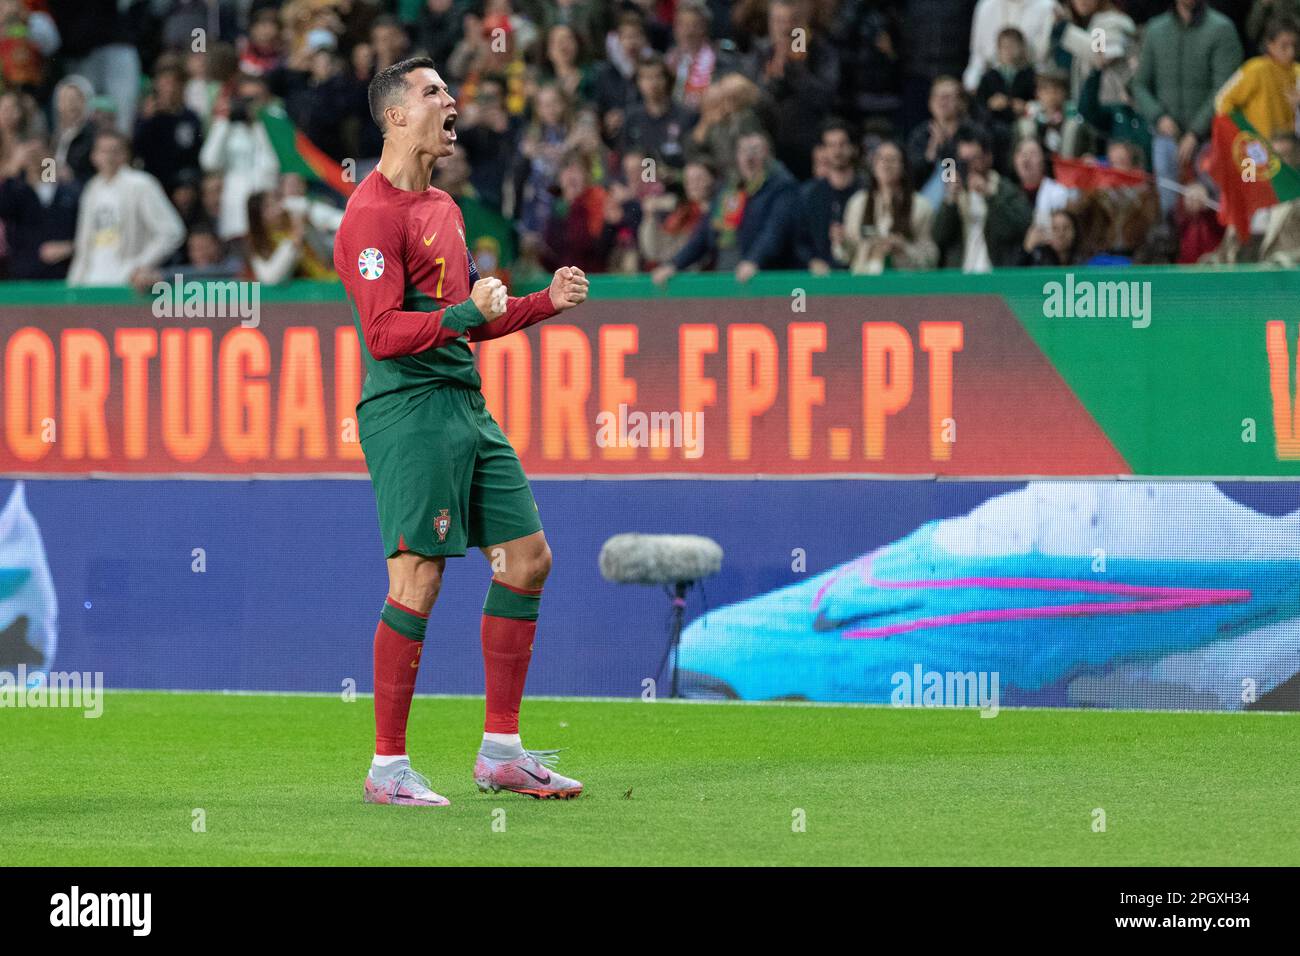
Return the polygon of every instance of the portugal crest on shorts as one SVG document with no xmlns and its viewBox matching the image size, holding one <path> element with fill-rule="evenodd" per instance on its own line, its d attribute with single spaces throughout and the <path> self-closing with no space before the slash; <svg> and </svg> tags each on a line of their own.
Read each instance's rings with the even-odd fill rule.
<svg viewBox="0 0 1300 956">
<path fill-rule="evenodd" d="M 439 542 L 444 542 L 450 528 L 451 520 L 449 513 L 449 509 L 440 509 L 439 515 L 435 517 L 434 523 L 434 527 L 437 533 Z"/>
</svg>

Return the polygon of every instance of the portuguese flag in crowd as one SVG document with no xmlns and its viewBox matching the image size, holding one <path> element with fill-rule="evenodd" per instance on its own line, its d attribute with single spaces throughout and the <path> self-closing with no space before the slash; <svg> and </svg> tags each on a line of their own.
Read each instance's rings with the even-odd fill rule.
<svg viewBox="0 0 1300 956">
<path fill-rule="evenodd" d="M 1282 162 L 1266 140 L 1247 122 L 1239 110 L 1229 114 L 1216 116 L 1213 123 L 1209 172 L 1221 190 L 1219 217 L 1220 224 L 1234 226 L 1239 237 L 1246 238 L 1249 234 L 1251 218 L 1257 210 L 1300 197 L 1300 172 Z"/>
<path fill-rule="evenodd" d="M 281 173 L 296 173 L 301 175 L 309 182 L 320 182 L 344 197 L 349 196 L 357 184 L 344 179 L 342 166 L 313 143 L 297 128 L 281 106 L 273 104 L 261 109 L 261 119 L 279 161 Z"/>
</svg>

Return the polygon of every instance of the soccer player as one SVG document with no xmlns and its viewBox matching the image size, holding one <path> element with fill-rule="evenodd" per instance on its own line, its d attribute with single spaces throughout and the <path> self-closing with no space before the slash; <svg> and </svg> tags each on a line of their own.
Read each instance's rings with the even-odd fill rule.
<svg viewBox="0 0 1300 956">
<path fill-rule="evenodd" d="M 389 589 L 374 638 L 375 755 L 363 788 L 366 802 L 421 807 L 448 805 L 411 766 L 406 747 L 406 727 L 430 611 L 438 595 L 447 557 L 465 556 L 468 546 L 481 549 L 494 568 L 483 610 L 481 637 L 486 679 L 486 728 L 472 773 L 480 790 L 508 790 L 543 799 L 579 796 L 583 784 L 554 772 L 555 751 L 525 751 L 519 735 L 518 717 L 542 593 L 552 560 L 532 494 L 516 453 L 486 407 L 469 342 L 492 339 L 520 330 L 585 301 L 589 282 L 580 268 L 557 269 L 547 290 L 512 298 L 498 278 L 480 279 L 466 245 L 463 216 L 450 195 L 429 185 L 435 161 L 455 150 L 456 102 L 428 57 L 403 60 L 377 73 L 369 85 L 369 111 L 385 137 L 380 162 L 351 195 L 335 244 L 335 265 L 352 305 L 367 373 L 357 411 L 360 440 L 374 489 L 389 575 Z"/>
</svg>

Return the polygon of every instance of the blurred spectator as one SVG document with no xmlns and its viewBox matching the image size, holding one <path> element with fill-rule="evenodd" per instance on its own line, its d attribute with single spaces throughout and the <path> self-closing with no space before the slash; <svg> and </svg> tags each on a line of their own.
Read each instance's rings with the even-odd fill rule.
<svg viewBox="0 0 1300 956">
<path fill-rule="evenodd" d="M 638 238 L 643 216 L 643 201 L 663 194 L 665 190 L 663 181 L 652 176 L 656 168 L 644 154 L 628 151 L 621 156 L 621 174 L 617 177 L 608 177 L 605 188 L 604 211 L 604 229 L 601 240 L 607 251 L 606 264 L 607 271 L 619 273 L 635 273 L 641 269 Z"/>
<path fill-rule="evenodd" d="M 410 41 L 405 30 L 397 19 L 391 16 L 379 16 L 371 26 L 369 41 L 375 56 L 374 68 L 375 72 L 385 69 L 409 55 Z"/>
<path fill-rule="evenodd" d="M 732 67 L 733 58 L 719 50 L 710 39 L 711 12 L 706 4 L 700 0 L 682 0 L 677 5 L 673 21 L 673 45 L 667 54 L 666 61 L 673 77 L 672 93 L 674 100 L 693 112 L 699 112 L 705 91 L 719 77 L 723 70 Z"/>
<path fill-rule="evenodd" d="M 1205 186 L 1199 182 L 1191 183 L 1180 197 L 1173 214 L 1173 223 L 1178 242 L 1178 251 L 1175 261 L 1181 265 L 1213 260 L 1215 250 L 1222 247 L 1226 229 L 1218 222 L 1217 213 L 1208 206 L 1209 196 Z"/>
<path fill-rule="evenodd" d="M 815 140 L 820 125 L 834 107 L 839 87 L 839 56 L 831 45 L 810 30 L 805 11 L 792 0 L 771 0 L 766 35 L 755 42 L 753 52 L 747 61 L 746 74 L 758 84 L 763 94 L 759 108 L 773 134 L 775 155 L 797 179 L 807 179 L 811 172 L 809 144 Z"/>
<path fill-rule="evenodd" d="M 258 113 L 270 102 L 265 80 L 255 77 L 242 77 L 223 114 L 218 114 L 214 119 L 200 153 L 200 165 L 205 172 L 220 172 L 223 176 L 222 206 L 218 224 L 218 234 L 224 241 L 246 235 L 249 229 L 247 215 L 249 198 L 256 193 L 274 190 L 278 180 L 279 163 Z"/>
<path fill-rule="evenodd" d="M 134 148 L 146 171 L 158 179 L 164 189 L 171 191 L 181 172 L 198 170 L 203 122 L 183 104 L 184 73 L 178 62 L 168 62 L 156 71 L 153 92 L 145 98 L 135 130 Z"/>
<path fill-rule="evenodd" d="M 556 25 L 564 25 L 572 28 L 581 38 L 584 44 L 591 45 L 603 40 L 609 29 L 611 10 L 615 5 L 603 0 L 520 0 L 518 7 L 531 21 L 547 32 Z"/>
<path fill-rule="evenodd" d="M 337 161 L 357 154 L 356 138 L 361 122 L 371 124 L 367 101 L 355 81 L 345 71 L 343 61 L 334 50 L 322 47 L 310 55 L 308 72 L 286 71 L 284 103 L 286 111 L 296 126 L 311 142 Z"/>
<path fill-rule="evenodd" d="M 1077 104 L 1079 119 L 1088 125 L 1088 135 L 1082 139 L 1098 141 L 1097 147 L 1104 150 L 1112 140 L 1130 142 L 1137 146 L 1145 156 L 1151 155 L 1151 129 L 1144 118 L 1128 103 L 1117 101 L 1101 104 L 1100 95 L 1103 72 L 1095 69 L 1089 74 L 1082 87 Z"/>
<path fill-rule="evenodd" d="M 185 170 L 177 175 L 169 193 L 169 197 L 188 232 L 202 223 L 212 223 L 205 214 L 202 206 L 200 187 L 201 178 L 197 170 Z"/>
<path fill-rule="evenodd" d="M 870 158 L 871 185 L 856 192 L 847 202 L 842 228 L 832 227 L 833 246 L 838 260 L 847 264 L 853 274 L 879 274 L 888 269 L 911 270 L 934 268 L 938 260 L 938 250 L 932 238 L 933 207 L 926 198 L 913 190 L 904 150 L 896 141 L 886 140 L 876 146 Z"/>
<path fill-rule="evenodd" d="M 1025 38 L 1029 63 L 1036 65 L 1045 62 L 1050 46 L 1050 36 L 1055 17 L 1056 6 L 1053 0 L 979 0 L 973 14 L 969 57 L 963 77 L 964 87 L 974 92 L 985 72 L 996 64 L 998 53 L 998 36 L 1005 27 L 1016 26 Z"/>
<path fill-rule="evenodd" d="M 607 265 L 605 234 L 605 190 L 591 183 L 588 162 L 581 153 L 568 153 L 559 165 L 559 196 L 554 201 L 554 208 L 548 215 L 543 236 L 542 264 L 550 272 L 564 265 L 575 265 L 589 273 L 605 272 Z"/>
<path fill-rule="evenodd" d="M 185 105 L 207 124 L 218 109 L 225 109 L 229 97 L 239 76 L 239 61 L 234 47 L 228 44 L 216 44 L 205 53 L 197 52 L 188 54 L 185 59 L 186 82 L 184 96 Z"/>
<path fill-rule="evenodd" d="M 710 210 L 717 176 L 707 163 L 693 159 L 686 166 L 679 191 L 672 188 L 664 192 L 643 198 L 641 223 L 638 233 L 638 244 L 643 265 L 653 268 L 672 259 L 682 248 Z"/>
<path fill-rule="evenodd" d="M 219 223 L 222 209 L 222 199 L 224 192 L 224 177 L 220 172 L 203 173 L 200 186 L 200 207 L 203 217 L 214 223 Z"/>
<path fill-rule="evenodd" d="M 60 179 L 46 160 L 49 155 L 49 144 L 43 137 L 35 136 L 16 145 L 0 172 L 0 216 L 8 242 L 7 277 L 13 279 L 63 279 L 67 274 L 72 253 L 81 187 L 75 180 Z"/>
<path fill-rule="evenodd" d="M 635 76 L 637 63 L 651 52 L 647 44 L 644 22 L 641 16 L 634 12 L 624 12 L 617 20 L 615 49 L 622 55 L 612 57 L 597 68 L 594 80 L 595 102 L 600 118 L 602 134 L 608 142 L 616 142 L 621 133 L 627 110 L 640 101 Z"/>
<path fill-rule="evenodd" d="M 1053 49 L 1058 63 L 1068 63 L 1070 74 L 1069 97 L 1077 100 L 1085 80 L 1094 70 L 1102 73 L 1099 102 L 1105 104 L 1129 102 L 1128 85 L 1135 71 L 1137 62 L 1137 29 L 1130 17 L 1115 6 L 1114 0 L 1070 0 L 1071 17 L 1058 20 L 1052 31 Z M 1103 49 L 1097 52 L 1098 37 Z"/>
<path fill-rule="evenodd" d="M 1076 157 L 1085 153 L 1088 143 L 1084 123 L 1068 108 L 1069 80 L 1067 74 L 1056 68 L 1039 70 L 1035 82 L 1035 98 L 1017 124 L 1016 139 L 1031 137 L 1037 140 L 1047 153 L 1057 153 L 1069 157 Z"/>
<path fill-rule="evenodd" d="M 333 204 L 310 198 L 308 194 L 306 181 L 298 173 L 285 173 L 280 179 L 278 196 L 287 214 L 302 220 L 304 242 L 314 254 L 316 259 L 327 264 L 332 263 L 334 238 L 342 222 L 344 210 Z"/>
<path fill-rule="evenodd" d="M 1215 113 L 1226 114 L 1239 109 L 1249 124 L 1263 137 L 1270 138 L 1282 132 L 1294 132 L 1296 125 L 1296 109 L 1300 102 L 1300 68 L 1295 61 L 1298 26 L 1293 22 L 1282 18 L 1269 22 L 1264 35 L 1264 54 L 1247 60 L 1229 79 L 1220 90 L 1215 101 Z"/>
<path fill-rule="evenodd" d="M 1106 264 L 1131 262 L 1139 256 L 1161 217 L 1156 191 L 1150 183 L 1144 182 L 1140 185 L 1092 189 L 1084 193 L 1076 205 L 1080 230 L 1080 244 L 1089 260 Z M 1107 151 L 1107 161 L 1112 168 L 1122 171 L 1143 171 L 1143 158 L 1134 144 L 1116 141 L 1111 143 Z"/>
<path fill-rule="evenodd" d="M 337 278 L 328 260 L 323 260 L 306 238 L 307 224 L 305 215 L 291 213 L 273 192 L 257 192 L 248 198 L 247 220 L 249 224 L 247 241 L 249 270 L 256 280 L 268 284 L 280 284 L 295 278 L 325 280 Z"/>
<path fill-rule="evenodd" d="M 1034 211 L 1032 228 L 1047 230 L 1050 226 L 1051 213 L 1065 206 L 1074 198 L 1074 192 L 1047 175 L 1047 158 L 1039 142 L 1034 139 L 1024 139 L 1017 144 L 1013 156 L 1013 167 L 1021 188 Z"/>
<path fill-rule="evenodd" d="M 1080 232 L 1077 216 L 1069 207 L 1053 210 L 1048 227 L 1044 229 L 1035 228 L 1026 236 L 1025 251 L 1021 264 L 1028 266 L 1068 267 L 1080 263 Z"/>
<path fill-rule="evenodd" d="M 857 171 L 857 152 L 848 126 L 840 121 L 831 119 L 823 128 L 821 138 L 826 168 L 824 174 L 802 185 L 799 192 L 799 213 L 795 236 L 795 258 L 799 265 L 818 275 L 829 274 L 835 261 L 831 236 L 834 227 L 843 223 L 846 205 L 851 197 L 863 188 L 863 182 Z"/>
<path fill-rule="evenodd" d="M 983 75 L 975 92 L 976 109 L 985 126 L 997 125 L 1005 129 L 1011 127 L 1019 116 L 1024 114 L 1030 101 L 1036 96 L 1035 71 L 1028 61 L 1024 35 L 1016 27 L 1006 27 L 998 34 L 997 60 Z"/>
<path fill-rule="evenodd" d="M 956 136 L 957 150 L 956 176 L 945 184 L 945 197 L 935 216 L 933 236 L 942 253 L 944 265 L 975 274 L 1018 264 L 1024 237 L 1032 218 L 1032 209 L 1022 190 L 993 169 L 991 143 L 987 133 L 972 127 L 963 127 Z"/>
<path fill-rule="evenodd" d="M 59 50 L 66 74 L 76 74 L 85 77 L 95 90 L 104 92 L 115 101 L 117 129 L 127 135 L 133 129 L 141 75 L 140 58 L 130 36 L 116 0 L 47 0 L 47 5 L 57 27 L 62 42 Z"/>
<path fill-rule="evenodd" d="M 453 51 L 463 38 L 462 28 L 463 24 L 464 4 L 458 0 L 425 0 L 424 7 L 417 22 L 415 32 L 417 50 L 430 57 L 440 66 L 448 62 Z"/>
<path fill-rule="evenodd" d="M 278 70 L 284 64 L 284 49 L 282 40 L 279 13 L 275 7 L 264 7 L 252 13 L 247 35 L 240 38 L 238 46 L 238 70 L 244 74 L 256 76 L 265 76 Z"/>
<path fill-rule="evenodd" d="M 24 0 L 0 0 L 0 87 L 18 90 L 36 91 L 44 86 L 46 77 L 46 58 L 59 47 L 60 39 L 52 18 L 42 10 L 30 10 Z"/>
<path fill-rule="evenodd" d="M 31 94 L 21 91 L 8 91 L 0 94 L 0 165 L 5 164 L 13 151 L 21 143 L 34 137 L 43 137 L 48 133 L 45 118 Z"/>
<path fill-rule="evenodd" d="M 680 252 L 652 274 L 658 284 L 666 283 L 676 272 L 698 264 L 720 271 L 733 271 L 737 282 L 745 283 L 764 268 L 774 269 L 787 268 L 791 265 L 790 249 L 796 213 L 797 183 L 782 163 L 771 155 L 771 144 L 764 133 L 750 133 L 741 137 L 736 146 L 735 172 L 715 199 L 708 218 L 703 219 Z"/>
<path fill-rule="evenodd" d="M 594 75 L 586 62 L 586 55 L 581 39 L 572 27 L 566 24 L 556 24 L 548 29 L 543 53 L 541 72 L 542 81 L 556 84 L 570 97 L 577 100 L 591 101 L 594 90 Z"/>
<path fill-rule="evenodd" d="M 840 53 L 840 87 L 838 94 L 841 106 L 849 115 L 885 119 L 892 123 L 897 122 L 902 104 L 902 91 L 899 53 L 901 34 L 896 5 L 875 0 L 848 0 L 840 5 L 835 44 Z"/>
<path fill-rule="evenodd" d="M 474 98 L 458 104 L 459 117 L 456 126 L 458 145 L 470 163 L 470 178 L 481 199 L 497 210 L 504 209 L 504 188 L 514 163 L 523 125 L 522 120 L 509 115 L 504 105 L 505 87 L 499 80 L 488 78 L 478 85 Z"/>
<path fill-rule="evenodd" d="M 83 76 L 71 75 L 60 81 L 54 90 L 55 116 L 54 142 L 56 163 L 66 165 L 76 179 L 83 183 L 89 180 L 95 173 L 90 158 L 94 143 L 95 130 L 90 121 L 89 102 L 94 93 L 91 84 Z"/>
<path fill-rule="evenodd" d="M 935 81 L 941 77 L 961 77 L 966 66 L 971 36 L 972 5 L 970 0 L 901 0 L 901 19 L 902 107 L 900 111 L 900 132 L 911 130 L 924 121 Z M 909 161 L 915 160 L 915 154 L 909 149 Z"/>
<path fill-rule="evenodd" d="M 637 84 L 642 103 L 628 110 L 619 141 L 619 151 L 640 153 L 653 159 L 659 168 L 658 176 L 669 178 L 685 164 L 684 144 L 696 118 L 691 112 L 672 99 L 672 74 L 663 60 L 654 55 L 641 61 L 637 68 Z"/>
<path fill-rule="evenodd" d="M 458 150 L 438 162 L 434 185 L 448 193 L 456 202 L 461 211 L 465 226 L 465 239 L 481 277 L 496 277 L 509 284 L 511 277 L 511 270 L 517 255 L 517 246 L 513 223 L 502 215 L 493 205 L 482 201 L 471 180 L 469 164 L 463 151 Z"/>
<path fill-rule="evenodd" d="M 184 241 L 184 226 L 156 179 L 147 173 L 129 168 L 129 145 L 127 139 L 117 131 L 103 130 L 96 136 L 91 160 L 96 171 L 81 194 L 73 257 L 68 276 L 69 286 L 88 286 L 134 284 L 138 286 Z"/>
<path fill-rule="evenodd" d="M 1233 23 L 1221 13 L 1207 7 L 1204 0 L 1175 0 L 1171 10 L 1152 19 L 1145 28 L 1139 64 L 1132 86 L 1135 108 L 1154 128 L 1152 163 L 1156 176 L 1176 183 L 1182 180 L 1182 170 L 1189 165 L 1199 144 L 1207 137 L 1214 111 L 1214 96 L 1242 62 L 1242 48 Z M 1163 186 L 1159 191 L 1161 213 L 1169 214 L 1179 193 Z"/>
<path fill-rule="evenodd" d="M 240 275 L 243 269 L 243 262 L 240 256 L 233 251 L 228 243 L 222 242 L 211 225 L 200 225 L 190 231 L 186 240 L 183 261 L 176 269 L 188 279 L 229 279 Z"/>
<path fill-rule="evenodd" d="M 539 88 L 535 96 L 534 121 L 524 134 L 519 149 L 523 174 L 519 205 L 516 211 L 521 230 L 534 233 L 543 233 L 550 213 L 561 160 L 576 146 L 575 131 L 571 107 L 567 97 L 558 87 L 551 85 Z"/>
<path fill-rule="evenodd" d="M 956 158 L 955 136 L 965 117 L 965 104 L 960 83 L 954 77 L 942 76 L 933 81 L 929 101 L 930 120 L 911 129 L 907 142 L 907 156 L 915 187 L 927 193 L 933 204 L 942 194 L 941 177 L 944 161 Z"/>
<path fill-rule="evenodd" d="M 755 107 L 760 95 L 757 86 L 741 74 L 730 74 L 723 77 L 706 91 L 701 106 L 701 113 L 686 142 L 687 157 L 707 163 L 711 168 L 724 174 L 733 168 L 737 140 L 744 135 L 764 130 Z"/>
<path fill-rule="evenodd" d="M 448 60 L 444 78 L 460 79 L 462 93 L 472 92 L 476 84 L 487 76 L 500 76 L 506 84 L 505 106 L 510 115 L 521 115 L 525 110 L 528 99 L 526 81 L 528 70 L 526 56 L 537 36 L 536 27 L 526 18 L 513 13 L 508 0 L 487 0 L 484 17 L 466 14 L 462 41 Z"/>
<path fill-rule="evenodd" d="M 1254 0 L 1250 7 L 1244 30 L 1246 40 L 1251 49 L 1262 49 L 1265 31 L 1270 21 L 1281 18 L 1300 23 L 1300 0 Z"/>
</svg>

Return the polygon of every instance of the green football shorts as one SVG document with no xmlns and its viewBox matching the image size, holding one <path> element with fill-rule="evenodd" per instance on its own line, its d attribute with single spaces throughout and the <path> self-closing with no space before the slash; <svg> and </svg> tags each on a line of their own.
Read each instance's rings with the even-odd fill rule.
<svg viewBox="0 0 1300 956">
<path fill-rule="evenodd" d="M 467 548 L 492 546 L 542 530 L 536 503 L 517 454 L 487 409 L 480 391 L 446 386 L 430 392 L 407 416 L 361 441 L 376 498 L 379 521 L 386 557 L 406 550 L 429 556 L 465 556 Z"/>
</svg>

